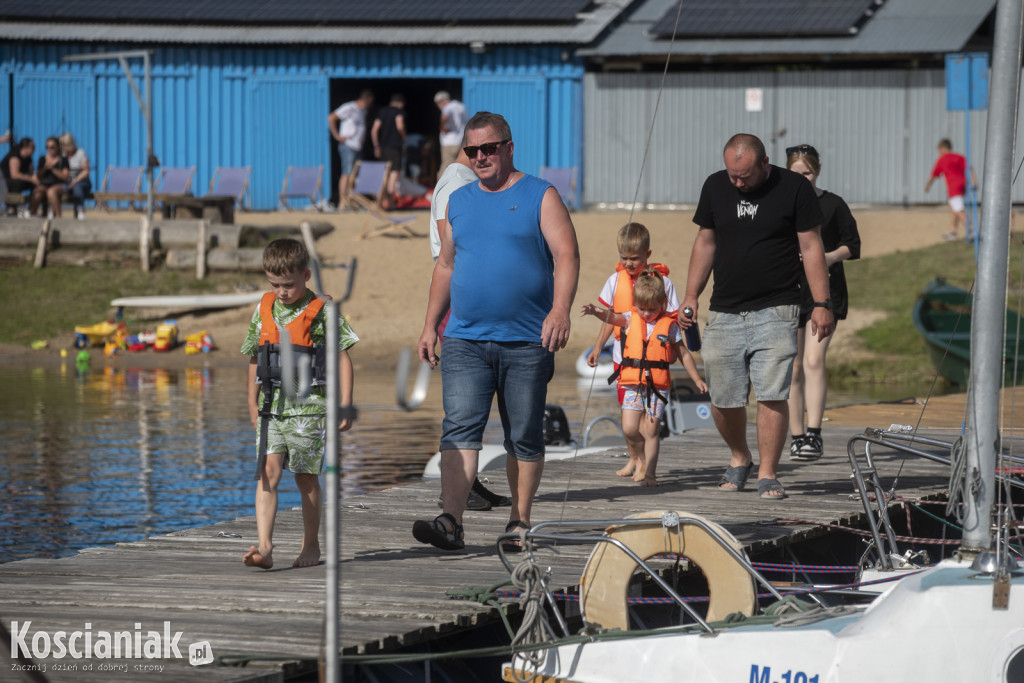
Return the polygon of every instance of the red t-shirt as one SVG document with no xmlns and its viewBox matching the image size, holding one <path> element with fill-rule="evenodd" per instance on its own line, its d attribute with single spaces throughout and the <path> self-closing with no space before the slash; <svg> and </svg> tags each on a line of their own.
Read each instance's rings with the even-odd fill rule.
<svg viewBox="0 0 1024 683">
<path fill-rule="evenodd" d="M 944 176 L 947 186 L 948 196 L 952 197 L 965 194 L 966 185 L 965 171 L 966 167 L 966 159 L 961 155 L 949 152 L 938 157 L 932 173 L 932 177 Z"/>
</svg>

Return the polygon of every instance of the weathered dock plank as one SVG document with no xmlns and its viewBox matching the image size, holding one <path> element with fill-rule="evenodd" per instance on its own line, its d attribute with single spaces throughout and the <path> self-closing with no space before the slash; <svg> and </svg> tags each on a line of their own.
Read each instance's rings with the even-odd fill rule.
<svg viewBox="0 0 1024 683">
<path fill-rule="evenodd" d="M 250 517 L 105 548 L 90 549 L 68 558 L 27 560 L 0 565 L 0 616 L 5 626 L 32 621 L 31 631 L 122 630 L 163 631 L 165 620 L 179 637 L 183 660 L 128 659 L 128 665 L 158 663 L 166 666 L 165 680 L 248 680 L 247 675 L 267 676 L 267 671 L 188 665 L 188 644 L 208 640 L 215 655 L 314 662 L 321 654 L 325 568 L 292 569 L 289 562 L 299 551 L 301 519 L 297 509 L 280 512 L 275 531 L 275 568 L 267 572 L 242 566 L 241 556 L 255 540 L 255 521 Z M 445 594 L 478 586 L 488 587 L 508 578 L 493 545 L 509 519 L 507 508 L 465 513 L 466 549 L 450 554 L 417 543 L 411 536 L 412 521 L 437 515 L 438 482 L 424 482 L 343 500 L 340 534 L 341 646 L 348 653 L 379 652 L 419 643 L 497 620 L 497 615 L 488 607 Z M 792 463 L 784 456 L 779 477 L 791 497 L 783 501 L 760 500 L 753 485 L 738 493 L 724 493 L 716 488 L 729 454 L 715 430 L 699 430 L 663 441 L 657 488 L 644 488 L 613 474 L 623 463 L 623 449 L 547 465 L 534 509 L 534 521 L 566 519 L 610 519 L 655 509 L 674 509 L 706 516 L 726 526 L 750 549 L 768 548 L 825 533 L 824 523 L 857 524 L 864 516 L 851 480 L 845 444 L 861 427 L 827 427 L 825 457 L 814 463 Z M 921 459 L 875 453 L 885 481 L 899 470 L 899 493 L 909 498 L 935 496 L 946 490 L 946 468 Z M 551 584 L 560 588 L 576 586 L 590 549 L 571 545 L 561 549 Z M 52 681 L 134 680 L 82 669 L 81 662 L 74 672 L 53 671 L 51 656 L 48 676 Z M 507 491 L 502 476 L 489 474 L 492 489 Z M 779 524 L 780 519 L 803 520 L 797 524 Z"/>
</svg>

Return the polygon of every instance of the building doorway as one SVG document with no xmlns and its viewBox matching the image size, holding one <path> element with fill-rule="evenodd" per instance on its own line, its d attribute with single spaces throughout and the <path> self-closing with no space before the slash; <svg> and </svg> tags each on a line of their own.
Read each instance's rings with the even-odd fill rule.
<svg viewBox="0 0 1024 683">
<path fill-rule="evenodd" d="M 381 78 L 377 79 L 330 79 L 330 105 L 332 111 L 346 102 L 356 99 L 365 88 L 374 92 L 374 102 L 367 113 L 367 135 L 364 141 L 360 158 L 373 159 L 372 145 L 369 141 L 369 132 L 379 110 L 387 105 L 393 94 L 400 93 L 405 96 L 406 104 L 404 109 L 407 132 L 414 142 L 419 141 L 411 150 L 407 148 L 406 171 L 412 170 L 416 175 L 412 180 L 431 188 L 436 181 L 440 160 L 439 137 L 440 112 L 434 102 L 434 95 L 441 90 L 447 90 L 453 99 L 462 100 L 462 78 Z M 338 202 L 338 181 L 340 174 L 340 160 L 337 150 L 337 144 L 329 134 L 328 141 L 332 149 L 330 171 L 330 200 L 335 206 Z"/>
</svg>

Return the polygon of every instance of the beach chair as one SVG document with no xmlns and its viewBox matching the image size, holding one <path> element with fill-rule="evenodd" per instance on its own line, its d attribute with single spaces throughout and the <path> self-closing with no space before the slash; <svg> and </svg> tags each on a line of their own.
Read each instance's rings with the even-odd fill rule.
<svg viewBox="0 0 1024 683">
<path fill-rule="evenodd" d="M 144 171 L 143 167 L 128 167 L 108 166 L 100 191 L 93 194 L 97 205 L 109 210 L 108 202 L 117 201 L 131 202 L 133 209 L 137 202 L 146 200 L 140 191 Z"/>
<path fill-rule="evenodd" d="M 358 239 L 364 239 L 396 231 L 402 236 L 421 237 L 408 224 L 416 220 L 416 216 L 391 217 L 384 213 L 381 204 L 391 166 L 390 162 L 360 161 L 354 165 L 352 172 L 352 183 L 347 200 L 349 204 L 365 210 L 368 214 Z"/>
<path fill-rule="evenodd" d="M 241 167 L 217 167 L 211 180 L 208 196 L 233 196 L 237 205 L 241 208 L 246 208 L 248 204 L 246 198 L 251 166 Z"/>
<path fill-rule="evenodd" d="M 578 209 L 576 197 L 577 167 L 552 167 L 542 166 L 540 170 L 539 177 L 552 184 L 570 210 Z"/>
<path fill-rule="evenodd" d="M 278 209 L 283 210 L 290 210 L 289 199 L 298 198 L 304 198 L 309 200 L 312 206 L 318 210 L 323 210 L 319 203 L 321 190 L 323 166 L 301 167 L 288 166 L 284 180 L 282 191 L 279 195 L 279 202 Z"/>
<path fill-rule="evenodd" d="M 174 198 L 191 194 L 191 184 L 196 169 L 195 165 L 188 167 L 162 167 L 155 183 L 154 197 L 162 201 L 169 198 Z"/>
<path fill-rule="evenodd" d="M 385 193 L 388 176 L 391 169 L 391 162 L 358 160 L 353 167 L 350 182 L 351 182 L 347 200 L 350 206 L 354 204 L 356 208 L 379 210 L 383 208 L 381 203 Z"/>
</svg>

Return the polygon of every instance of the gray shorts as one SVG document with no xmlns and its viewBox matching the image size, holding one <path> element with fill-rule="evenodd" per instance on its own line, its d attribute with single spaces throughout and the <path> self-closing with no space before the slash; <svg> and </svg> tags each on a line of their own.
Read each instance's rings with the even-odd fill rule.
<svg viewBox="0 0 1024 683">
<path fill-rule="evenodd" d="M 701 352 L 704 363 L 711 401 L 717 408 L 733 408 L 746 406 L 751 387 L 757 401 L 776 401 L 788 399 L 794 358 L 796 354 L 799 305 L 787 305 L 734 314 L 711 311 L 708 315 Z"/>
</svg>

